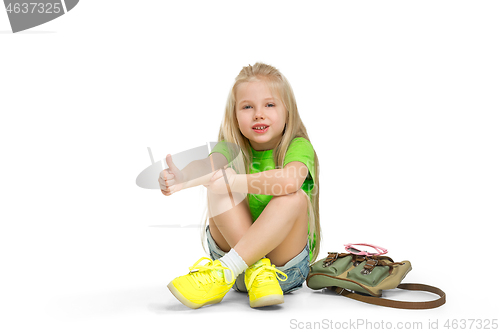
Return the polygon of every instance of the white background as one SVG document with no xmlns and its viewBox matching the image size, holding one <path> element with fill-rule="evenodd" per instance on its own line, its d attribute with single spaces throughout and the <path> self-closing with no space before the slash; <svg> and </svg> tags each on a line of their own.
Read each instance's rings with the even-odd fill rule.
<svg viewBox="0 0 500 333">
<path fill-rule="evenodd" d="M 500 5 L 494 1 L 358 1 L 354 2 L 306 1 L 81 1 L 71 12 L 53 21 L 21 33 L 12 34 L 6 12 L 0 9 L 1 213 L 0 252 L 0 330 L 6 332 L 170 332 L 185 329 L 215 331 L 292 330 L 291 320 L 306 322 L 328 320 L 344 322 L 361 318 L 375 322 L 422 322 L 425 329 L 430 321 L 438 320 L 441 329 L 447 319 L 499 319 L 498 311 L 488 304 L 498 293 L 497 226 L 500 219 L 500 131 L 500 61 Z M 205 208 L 203 188 L 193 188 L 166 198 L 159 191 L 142 189 L 135 185 L 136 176 L 151 163 L 146 147 L 163 147 L 152 151 L 156 160 L 216 140 L 227 95 L 241 67 L 263 61 L 280 69 L 293 86 L 300 113 L 320 161 L 320 213 L 324 238 L 320 256 L 342 249 L 346 242 L 371 242 L 388 248 L 394 260 L 411 260 L 413 269 L 404 281 L 437 285 L 447 293 L 447 305 L 434 310 L 414 311 L 380 308 L 306 288 L 286 297 L 284 305 L 258 310 L 249 308 L 247 297 L 231 290 L 222 303 L 193 311 L 181 305 L 165 286 L 203 255 L 198 228 L 174 227 L 200 223 Z M 430 293 L 387 293 L 391 298 L 411 300 L 435 299 Z"/>
</svg>

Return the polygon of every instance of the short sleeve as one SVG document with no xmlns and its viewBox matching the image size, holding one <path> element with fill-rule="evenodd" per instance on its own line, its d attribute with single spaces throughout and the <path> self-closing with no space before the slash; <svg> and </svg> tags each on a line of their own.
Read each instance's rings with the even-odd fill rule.
<svg viewBox="0 0 500 333">
<path fill-rule="evenodd" d="M 308 169 L 309 172 L 305 182 L 313 184 L 316 179 L 315 170 L 315 152 L 312 145 L 309 140 L 302 137 L 298 137 L 293 139 L 288 148 L 285 157 L 283 167 L 290 162 L 294 161 L 298 161 L 304 163 Z M 308 189 L 311 190 L 312 186 Z"/>
<path fill-rule="evenodd" d="M 238 158 L 240 151 L 239 147 L 237 145 L 223 141 L 219 141 L 221 142 L 217 142 L 217 143 L 209 154 L 209 156 L 213 153 L 215 152 L 220 153 L 226 157 L 227 162 L 226 162 L 222 165 L 216 166 L 216 168 L 224 167 L 225 163 L 229 163 L 228 166 L 234 168 L 237 166 L 234 163 L 236 158 Z"/>
<path fill-rule="evenodd" d="M 220 141 L 222 142 L 218 142 L 209 154 L 209 157 L 212 153 L 217 152 L 222 154 L 226 157 L 227 161 L 232 161 L 231 155 L 229 151 L 228 147 L 224 141 Z"/>
</svg>

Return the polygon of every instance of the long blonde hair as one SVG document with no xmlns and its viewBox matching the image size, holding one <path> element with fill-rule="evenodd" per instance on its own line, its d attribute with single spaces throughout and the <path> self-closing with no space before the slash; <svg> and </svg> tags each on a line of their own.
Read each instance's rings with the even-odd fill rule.
<svg viewBox="0 0 500 333">
<path fill-rule="evenodd" d="M 291 86 L 286 78 L 275 67 L 257 61 L 252 67 L 251 65 L 244 67 L 236 78 L 232 88 L 228 96 L 223 119 L 218 136 L 218 142 L 222 141 L 234 143 L 241 149 L 246 173 L 250 174 L 250 164 L 253 159 L 250 143 L 248 139 L 241 134 L 236 116 L 236 90 L 239 84 L 246 82 L 250 82 L 261 81 L 266 82 L 273 95 L 280 97 L 287 111 L 287 117 L 283 134 L 281 140 L 273 150 L 273 157 L 276 168 L 283 168 L 284 159 L 287 150 L 292 140 L 297 137 L 302 137 L 310 141 L 305 127 L 299 115 L 295 97 Z M 309 244 L 313 245 L 313 239 L 315 233 L 316 235 L 316 243 L 312 253 L 311 263 L 316 260 L 319 252 L 321 238 L 321 234 L 319 212 L 319 161 L 315 151 L 314 158 L 314 173 L 316 177 L 313 190 L 311 192 L 311 200 L 308 201 Z M 205 231 L 208 219 L 208 211 L 204 218 L 204 226 L 202 229 L 202 242 L 205 238 Z M 245 200 L 248 202 L 248 195 Z"/>
</svg>

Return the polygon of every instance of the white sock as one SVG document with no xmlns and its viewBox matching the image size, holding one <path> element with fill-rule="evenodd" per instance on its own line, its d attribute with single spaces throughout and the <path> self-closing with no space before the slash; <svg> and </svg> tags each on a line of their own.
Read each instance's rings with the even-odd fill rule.
<svg viewBox="0 0 500 333">
<path fill-rule="evenodd" d="M 242 273 L 249 266 L 245 262 L 233 248 L 228 253 L 219 259 L 222 265 L 232 270 L 234 274 L 234 278 L 236 279 L 238 275 Z M 224 270 L 225 276 L 227 280 L 231 280 L 231 272 L 228 270 Z"/>
</svg>

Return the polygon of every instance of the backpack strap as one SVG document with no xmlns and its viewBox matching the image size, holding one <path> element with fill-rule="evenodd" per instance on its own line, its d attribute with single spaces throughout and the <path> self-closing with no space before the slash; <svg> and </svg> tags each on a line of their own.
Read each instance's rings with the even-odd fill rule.
<svg viewBox="0 0 500 333">
<path fill-rule="evenodd" d="M 333 291 L 340 295 L 363 302 L 376 305 L 402 309 L 430 309 L 438 307 L 446 303 L 446 296 L 444 292 L 438 288 L 423 284 L 407 283 L 403 283 L 396 287 L 400 289 L 431 292 L 438 295 L 440 298 L 432 301 L 418 302 L 398 301 L 370 296 L 366 296 L 338 287 L 330 287 Z"/>
</svg>

